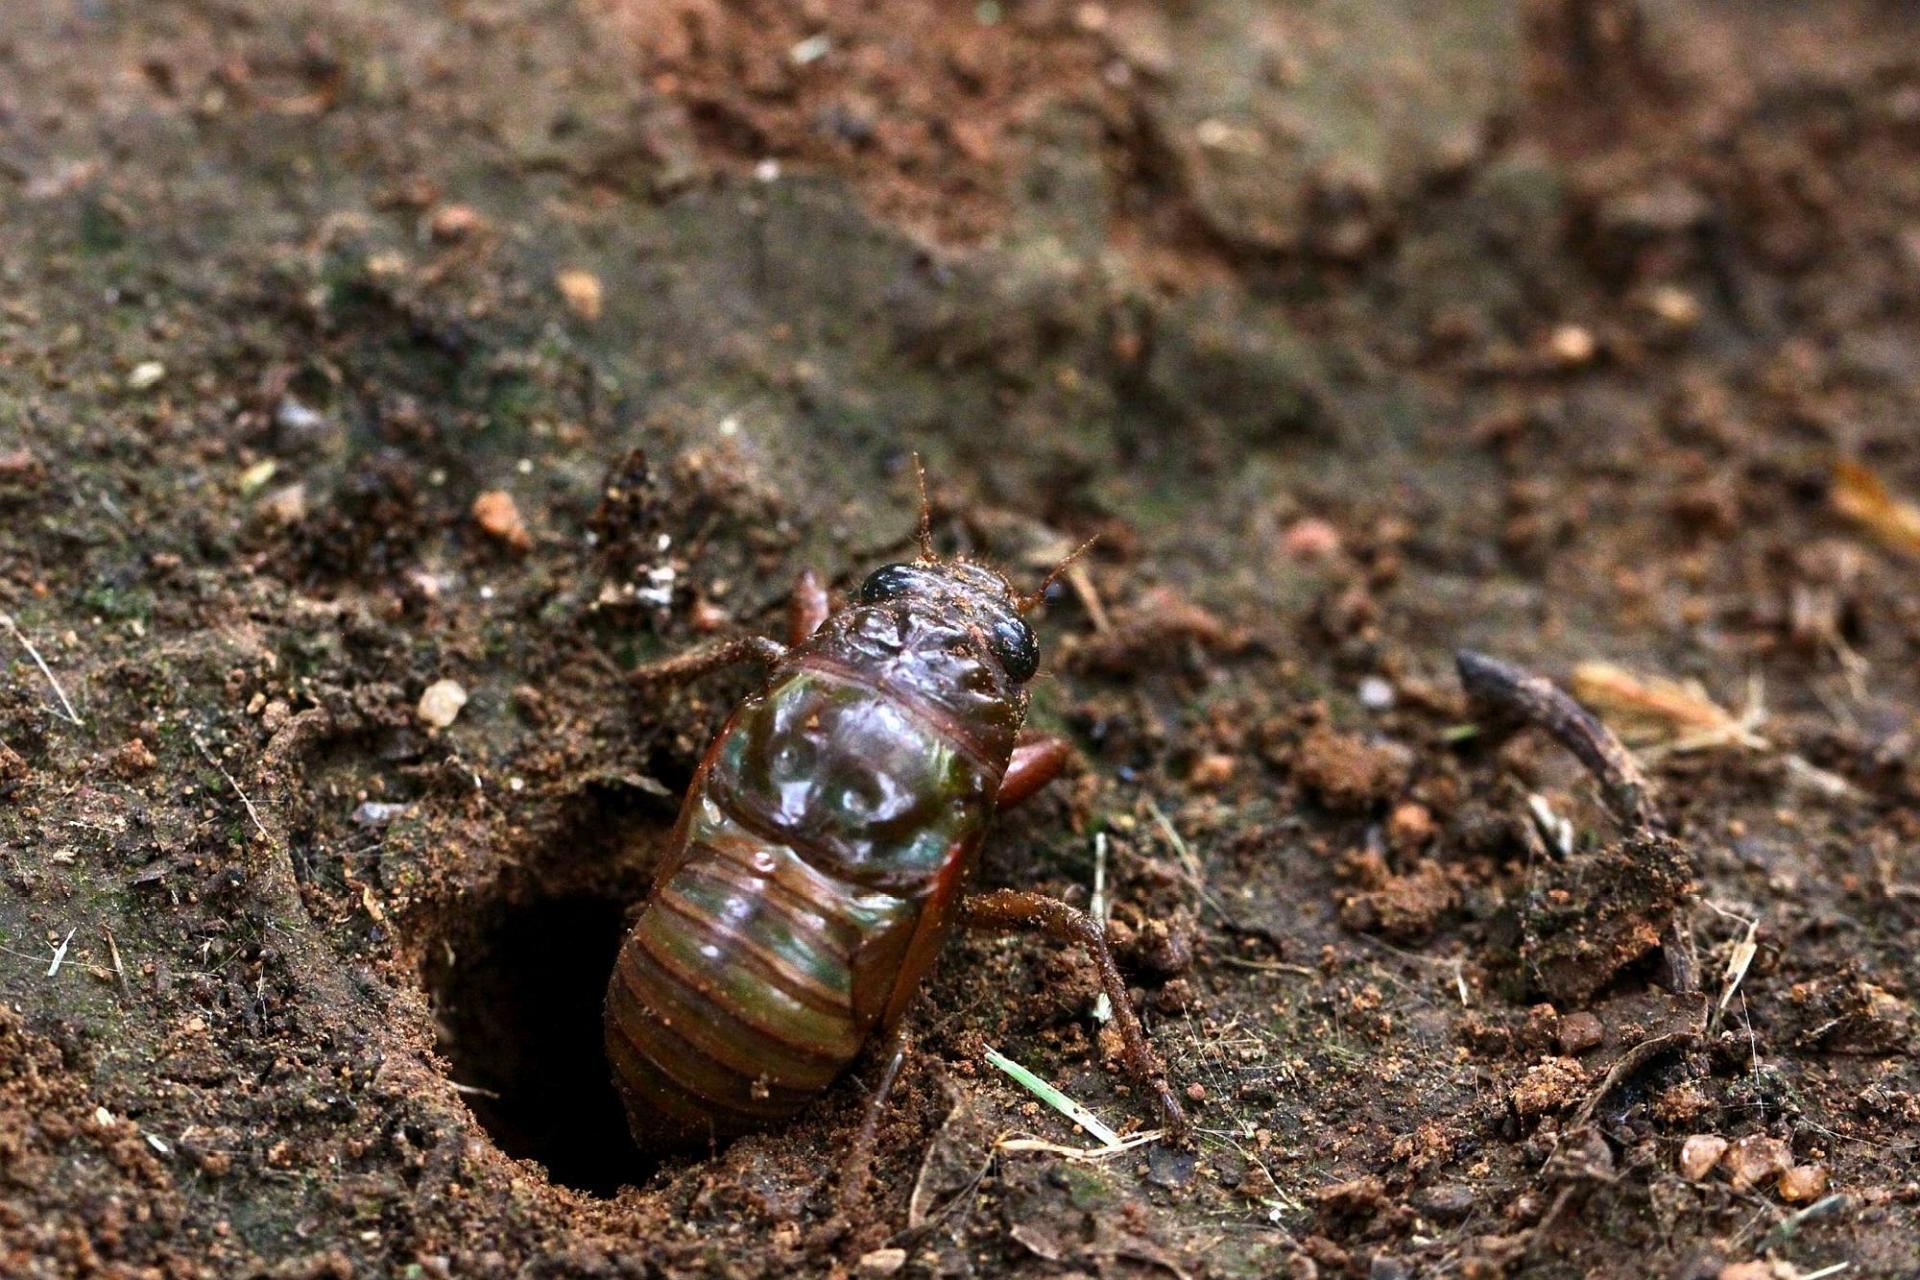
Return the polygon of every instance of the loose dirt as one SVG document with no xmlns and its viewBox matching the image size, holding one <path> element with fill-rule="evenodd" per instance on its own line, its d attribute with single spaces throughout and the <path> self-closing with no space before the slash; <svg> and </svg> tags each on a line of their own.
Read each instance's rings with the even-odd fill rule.
<svg viewBox="0 0 1920 1280">
<path fill-rule="evenodd" d="M 30 1277 L 1199 1276 L 1911 1276 L 1920 1270 L 1913 1001 L 1920 900 L 1920 594 L 1900 504 L 1920 500 L 1920 25 L 1908 4 L 1350 3 L 1320 5 L 488 0 L 472 3 L 13 0 L 0 35 L 0 1176 L 0 1273 Z M 1106 905 L 1144 1017 L 1204 1132 L 1196 1148 L 1065 1154 L 1092 1141 L 986 1063 L 990 1047 L 1036 1070 L 1126 1135 L 1148 1125 L 1081 958 L 1032 939 L 960 940 L 927 986 L 868 1201 L 842 1213 L 823 1174 L 850 1140 L 878 1064 L 866 1064 L 792 1125 L 695 1158 L 642 1159 L 626 1135 L 597 1050 L 604 972 L 649 882 L 699 750 L 753 677 L 735 672 L 666 698 L 633 690 L 624 670 L 733 627 L 778 630 L 786 588 L 808 566 L 841 586 L 911 545 L 913 451 L 926 458 L 939 543 L 1032 578 L 1098 533 L 1045 612 L 1034 720 L 1077 743 L 1073 776 L 999 824 L 980 877 L 1090 903 L 1101 847 Z M 1666 830 L 1622 832 L 1582 767 L 1546 737 L 1485 722 L 1453 674 L 1462 647 L 1571 683 L 1602 661 Z"/>
</svg>

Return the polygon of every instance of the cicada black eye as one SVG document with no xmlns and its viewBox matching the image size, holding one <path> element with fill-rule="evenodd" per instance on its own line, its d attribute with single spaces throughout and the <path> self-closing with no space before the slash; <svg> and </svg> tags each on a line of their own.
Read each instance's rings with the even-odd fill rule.
<svg viewBox="0 0 1920 1280">
<path fill-rule="evenodd" d="M 990 633 L 990 644 L 995 656 L 1001 663 L 1009 678 L 1017 683 L 1025 683 L 1033 677 L 1038 668 L 1039 654 L 1037 642 L 1030 628 L 1018 618 L 1011 617 L 995 622 Z"/>
<path fill-rule="evenodd" d="M 896 563 L 881 567 L 868 576 L 859 588 L 858 597 L 861 603 L 875 604 L 898 598 L 906 594 L 925 577 L 925 571 L 911 564 Z"/>
</svg>

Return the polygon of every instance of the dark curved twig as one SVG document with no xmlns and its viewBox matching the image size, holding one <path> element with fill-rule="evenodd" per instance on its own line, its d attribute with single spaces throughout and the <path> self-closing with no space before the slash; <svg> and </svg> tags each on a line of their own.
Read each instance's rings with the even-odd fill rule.
<svg viewBox="0 0 1920 1280">
<path fill-rule="evenodd" d="M 1603 723 L 1552 682 L 1505 661 L 1469 650 L 1458 650 L 1455 659 L 1463 687 L 1471 699 L 1502 718 L 1542 728 L 1571 753 L 1597 778 L 1614 818 L 1627 830 L 1660 829 L 1662 825 L 1652 802 L 1652 784 L 1627 749 Z"/>
</svg>

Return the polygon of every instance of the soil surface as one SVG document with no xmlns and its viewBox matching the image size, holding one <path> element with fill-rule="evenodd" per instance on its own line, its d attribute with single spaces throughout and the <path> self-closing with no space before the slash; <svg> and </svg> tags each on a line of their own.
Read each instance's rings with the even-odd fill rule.
<svg viewBox="0 0 1920 1280">
<path fill-rule="evenodd" d="M 25 1277 L 1120 1276 L 1911 1276 L 1920 1272 L 1920 1086 L 1913 1021 L 1920 914 L 1920 513 L 1920 270 L 1920 10 L 1907 3 L 1325 0 L 1319 4 L 852 0 L 7 0 L 0 65 L 0 1274 Z M 1192 1151 L 1150 1140 L 1103 1152 L 986 1060 L 997 1048 L 1129 1135 L 1149 1128 L 1083 958 L 1035 939 L 957 939 L 928 984 L 866 1202 L 837 1204 L 831 1178 L 878 1068 L 865 1063 L 794 1124 L 696 1158 L 642 1159 L 628 1139 L 600 1055 L 600 993 L 704 743 L 754 676 L 734 671 L 669 696 L 633 689 L 627 668 L 735 628 L 777 631 L 787 586 L 810 565 L 841 587 L 911 546 L 914 451 L 927 462 L 938 543 L 1034 581 L 1077 542 L 1101 538 L 1045 611 L 1033 722 L 1075 740 L 1071 776 L 997 825 L 979 879 L 1090 903 L 1099 857 L 1122 968 L 1202 1131 Z M 1465 698 L 1453 661 L 1466 647 L 1569 686 L 1633 743 L 1652 780 L 1651 823 L 1621 823 L 1573 755 Z"/>
</svg>

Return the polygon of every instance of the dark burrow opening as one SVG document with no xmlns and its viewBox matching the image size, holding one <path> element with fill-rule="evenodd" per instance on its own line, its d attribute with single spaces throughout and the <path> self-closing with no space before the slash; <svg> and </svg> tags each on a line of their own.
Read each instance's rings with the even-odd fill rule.
<svg viewBox="0 0 1920 1280">
<path fill-rule="evenodd" d="M 423 974 L 436 1011 L 438 1046 L 477 1119 L 505 1154 L 544 1164 L 552 1181 L 599 1196 L 610 1196 L 622 1186 L 645 1180 L 654 1166 L 632 1143 L 621 1103 L 611 1081 L 602 1043 L 602 1000 L 627 921 L 626 904 L 613 896 L 576 892 L 492 903 L 432 947 Z"/>
</svg>

